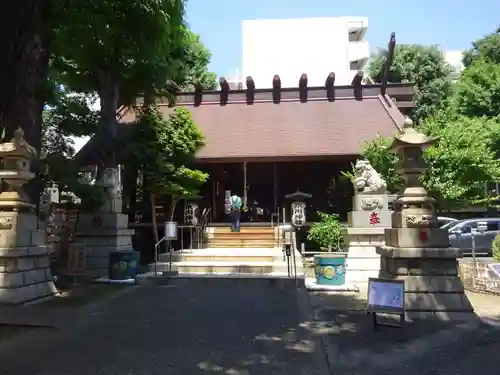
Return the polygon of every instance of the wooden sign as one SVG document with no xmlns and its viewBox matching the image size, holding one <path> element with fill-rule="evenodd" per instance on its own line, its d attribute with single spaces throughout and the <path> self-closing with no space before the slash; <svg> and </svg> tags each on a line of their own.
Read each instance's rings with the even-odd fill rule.
<svg viewBox="0 0 500 375">
<path fill-rule="evenodd" d="M 66 267 L 66 274 L 69 276 L 79 276 L 84 274 L 86 266 L 86 250 L 84 244 L 70 244 L 69 246 Z"/>
<path fill-rule="evenodd" d="M 404 293 L 404 280 L 392 280 L 377 278 L 369 278 L 368 287 L 368 298 L 367 313 L 372 314 L 373 318 L 374 328 L 376 329 L 377 325 L 381 325 L 397 327 L 402 327 L 405 318 Z M 388 324 L 377 322 L 377 313 L 400 315 L 400 325 Z"/>
</svg>

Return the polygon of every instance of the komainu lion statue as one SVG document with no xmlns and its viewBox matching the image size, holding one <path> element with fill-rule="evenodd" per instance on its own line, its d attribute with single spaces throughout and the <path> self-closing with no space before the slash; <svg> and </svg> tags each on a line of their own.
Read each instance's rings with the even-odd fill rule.
<svg viewBox="0 0 500 375">
<path fill-rule="evenodd" d="M 365 160 L 357 160 L 355 167 L 355 178 L 354 185 L 355 189 L 358 194 L 385 194 L 387 190 L 387 184 L 378 172 L 376 172 L 369 162 Z"/>
</svg>

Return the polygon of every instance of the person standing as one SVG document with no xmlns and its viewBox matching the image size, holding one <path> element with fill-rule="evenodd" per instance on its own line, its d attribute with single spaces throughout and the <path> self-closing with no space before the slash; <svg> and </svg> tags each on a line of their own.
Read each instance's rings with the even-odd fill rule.
<svg viewBox="0 0 500 375">
<path fill-rule="evenodd" d="M 239 232 L 240 230 L 240 223 L 241 215 L 242 201 L 240 197 L 238 195 L 234 194 L 229 199 L 229 216 L 231 224 L 231 231 L 234 232 Z"/>
</svg>

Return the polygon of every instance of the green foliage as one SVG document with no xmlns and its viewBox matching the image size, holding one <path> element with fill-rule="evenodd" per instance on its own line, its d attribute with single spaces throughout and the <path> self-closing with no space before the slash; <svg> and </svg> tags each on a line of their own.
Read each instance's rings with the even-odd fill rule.
<svg viewBox="0 0 500 375">
<path fill-rule="evenodd" d="M 439 137 L 439 142 L 425 151 L 424 156 L 429 168 L 423 177 L 422 182 L 431 195 L 444 203 L 461 206 L 466 206 L 480 202 L 484 203 L 495 198 L 485 196 L 485 183 L 492 182 L 500 180 L 500 161 L 496 154 L 496 149 L 500 135 L 500 122 L 494 119 L 478 118 L 470 118 L 454 114 L 450 111 L 441 111 L 426 120 L 418 129 L 429 135 Z M 396 172 L 398 157 L 385 148 L 391 143 L 389 139 L 378 138 L 366 144 L 362 156 L 367 159 L 378 172 L 382 174 L 388 183 L 389 191 L 394 192 L 403 182 Z"/>
<path fill-rule="evenodd" d="M 207 69 L 211 59 L 211 54 L 208 50 L 202 43 L 199 36 L 195 34 L 187 28 L 184 33 L 183 52 L 183 63 L 178 71 L 177 76 L 174 80 L 181 91 L 194 91 L 196 84 L 207 90 L 212 90 L 217 88 L 217 75 L 213 72 L 209 72 Z"/>
<path fill-rule="evenodd" d="M 197 194 L 200 187 L 204 184 L 208 177 L 206 173 L 188 168 L 188 164 L 193 161 L 195 154 L 204 144 L 203 136 L 192 119 L 190 112 L 183 108 L 176 108 L 166 120 L 157 107 L 151 106 L 144 109 L 137 128 L 136 141 L 136 162 L 139 169 L 143 171 L 147 185 L 143 188 L 154 194 L 171 196 L 174 205 L 179 199 L 187 198 Z"/>
<path fill-rule="evenodd" d="M 500 124 L 497 120 L 482 118 L 468 118 L 463 116 L 449 115 L 443 114 L 427 120 L 421 127 L 421 130 L 428 134 L 440 137 L 436 146 L 431 147 L 424 153 L 429 169 L 424 177 L 423 182 L 427 189 L 434 195 L 450 202 L 463 202 L 467 205 L 486 199 L 485 194 L 485 183 L 492 182 L 500 180 L 500 161 L 497 157 L 494 148 L 500 134 Z"/>
<path fill-rule="evenodd" d="M 464 70 L 456 86 L 453 98 L 453 103 L 458 113 L 468 116 L 482 116 L 495 117 L 500 115 L 500 64 L 491 62 L 484 58 L 477 58 L 474 63 Z"/>
<path fill-rule="evenodd" d="M 106 199 L 106 189 L 98 185 L 91 185 L 80 182 L 77 168 L 71 159 L 67 159 L 64 155 L 55 153 L 47 156 L 44 161 L 48 168 L 48 173 L 42 177 L 45 183 L 56 184 L 60 190 L 66 193 L 72 193 L 78 197 L 81 201 L 80 206 L 83 212 L 92 212 L 102 207 Z"/>
<path fill-rule="evenodd" d="M 497 234 L 492 244 L 492 251 L 494 259 L 498 262 L 500 262 L 500 234 Z"/>
<path fill-rule="evenodd" d="M 355 173 L 355 167 L 353 163 L 350 163 L 350 165 L 351 169 L 348 171 L 341 171 L 341 175 L 351 183 L 354 184 L 356 178 Z"/>
<path fill-rule="evenodd" d="M 170 52 L 174 50 L 182 39 L 183 12 L 184 2 L 180 0 L 124 0 L 120 1 L 108 0 L 87 1 L 83 0 L 69 0 L 61 3 L 55 11 L 61 20 L 54 30 L 54 48 L 53 65 L 59 73 L 60 82 L 73 90 L 86 93 L 98 91 L 104 77 L 110 75 L 126 89 L 130 84 L 135 90 L 159 84 L 165 85 L 169 76 L 171 61 Z"/>
<path fill-rule="evenodd" d="M 391 144 L 392 140 L 377 136 L 377 138 L 365 143 L 362 150 L 361 155 L 364 159 L 368 160 L 374 169 L 379 173 L 380 173 L 387 183 L 387 188 L 389 192 L 394 193 L 398 192 L 403 183 L 402 179 L 396 172 L 396 168 L 398 160 L 398 156 L 388 150 L 389 145 Z"/>
<path fill-rule="evenodd" d="M 492 63 L 496 64 L 500 64 L 500 28 L 497 28 L 494 32 L 483 37 L 477 40 L 472 43 L 472 48 L 465 53 L 463 57 L 463 63 L 465 67 L 469 67 L 473 65 L 477 60 L 481 59 L 485 59 Z"/>
<path fill-rule="evenodd" d="M 416 107 L 412 112 L 411 116 L 415 123 L 418 123 L 437 110 L 444 107 L 451 90 L 450 74 L 452 70 L 450 65 L 446 62 L 440 49 L 436 46 L 427 46 L 415 44 L 402 44 L 395 47 L 393 62 L 390 69 L 389 82 L 414 83 L 416 91 L 414 99 Z M 385 50 L 380 50 L 373 55 L 368 68 L 371 77 L 377 82 L 382 82 L 381 69 L 385 61 Z"/>
<path fill-rule="evenodd" d="M 339 252 L 344 241 L 344 230 L 339 220 L 339 216 L 336 214 L 330 214 L 322 212 L 316 212 L 320 220 L 313 223 L 309 230 L 307 239 L 315 243 L 323 249 L 330 251 L 332 249 Z"/>
</svg>

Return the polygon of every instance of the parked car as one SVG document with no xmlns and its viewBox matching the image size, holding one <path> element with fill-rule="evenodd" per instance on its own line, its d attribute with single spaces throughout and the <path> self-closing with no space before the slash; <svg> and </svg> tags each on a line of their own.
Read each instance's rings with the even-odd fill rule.
<svg viewBox="0 0 500 375">
<path fill-rule="evenodd" d="M 439 216 L 437 217 L 438 225 L 440 228 L 444 228 L 446 226 L 450 226 L 454 224 L 452 223 L 457 223 L 459 220 L 449 217 L 443 217 Z"/>
<path fill-rule="evenodd" d="M 496 235 L 500 233 L 500 218 L 480 218 L 476 219 L 471 219 L 460 221 L 449 228 L 449 238 L 451 247 L 460 248 L 464 255 L 472 255 L 472 236 L 474 233 L 475 241 L 476 255 L 481 255 L 491 256 L 492 250 L 492 243 Z M 486 222 L 487 228 L 483 235 L 476 231 L 478 222 Z"/>
</svg>

